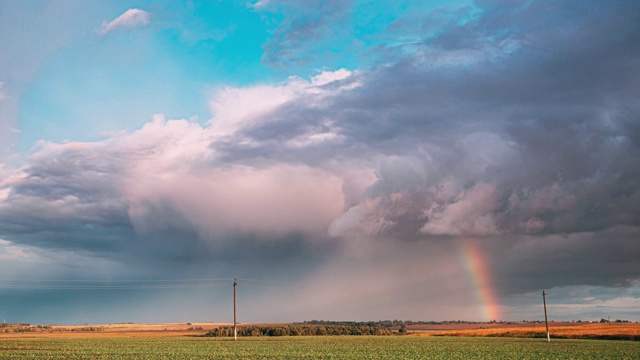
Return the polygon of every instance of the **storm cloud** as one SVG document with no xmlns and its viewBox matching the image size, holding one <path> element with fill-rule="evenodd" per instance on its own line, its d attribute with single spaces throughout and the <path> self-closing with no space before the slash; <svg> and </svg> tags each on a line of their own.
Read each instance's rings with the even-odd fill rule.
<svg viewBox="0 0 640 360">
<path fill-rule="evenodd" d="M 370 319 L 375 318 L 479 318 L 465 274 L 458 261 L 461 241 L 475 241 L 486 256 L 496 291 L 506 305 L 511 297 L 551 287 L 586 286 L 623 289 L 635 287 L 640 277 L 640 208 L 640 105 L 637 97 L 640 92 L 640 5 L 633 1 L 567 2 L 539 1 L 477 1 L 473 7 L 454 10 L 445 8 L 395 21 L 384 32 L 400 40 L 375 48 L 377 63 L 369 69 L 325 71 L 310 79 L 291 77 L 279 83 L 220 88 L 210 100 L 212 118 L 205 122 L 156 116 L 141 129 L 94 142 L 41 143 L 22 167 L 4 170 L 0 190 L 0 246 L 86 254 L 127 269 L 135 258 L 148 273 L 188 273 L 202 269 L 253 278 L 265 275 L 305 284 L 289 288 L 289 304 L 275 290 L 265 289 L 257 300 L 247 300 L 248 316 L 258 320 L 326 318 Z M 318 24 L 347 17 L 351 8 L 345 4 L 332 7 L 335 12 L 317 12 L 313 21 L 286 20 L 267 44 L 266 62 L 295 61 L 286 54 L 322 32 Z"/>
</svg>

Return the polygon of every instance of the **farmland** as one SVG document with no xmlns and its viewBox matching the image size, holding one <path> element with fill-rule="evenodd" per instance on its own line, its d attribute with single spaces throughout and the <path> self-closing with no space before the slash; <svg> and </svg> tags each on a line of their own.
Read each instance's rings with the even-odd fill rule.
<svg viewBox="0 0 640 360">
<path fill-rule="evenodd" d="M 633 340 L 640 340 L 640 325 L 636 323 L 603 323 L 585 324 L 555 323 L 550 325 L 550 333 L 553 338 L 590 339 Z M 534 326 L 528 326 L 520 324 L 510 325 L 492 327 L 490 326 L 477 326 L 474 328 L 454 328 L 448 329 L 444 327 L 429 330 L 422 328 L 415 330 L 428 330 L 420 335 L 450 336 L 511 337 L 534 337 L 541 338 L 546 337 L 546 332 L 544 324 L 538 324 Z"/>
<path fill-rule="evenodd" d="M 242 338 L 235 342 L 231 339 L 207 338 L 188 336 L 171 337 L 135 336 L 122 337 L 92 336 L 85 334 L 76 334 L 72 336 L 52 337 L 44 334 L 25 337 L 0 337 L 0 359 L 22 359 L 26 358 L 49 359 L 183 359 L 197 358 L 222 359 L 262 359 L 285 358 L 332 359 L 520 359 L 630 359 L 637 358 L 640 353 L 640 343 L 629 341 L 577 340 L 559 340 L 549 343 L 535 339 L 477 337 L 370 336 L 346 336 L 255 338 Z"/>
<path fill-rule="evenodd" d="M 409 331 L 414 336 L 324 336 L 240 337 L 236 343 L 229 337 L 201 337 L 208 330 L 229 325 L 221 323 L 160 323 L 156 324 L 116 324 L 65 326 L 50 325 L 46 326 L 17 327 L 12 331 L 0 333 L 0 359 L 191 359 L 195 358 L 228 359 L 271 359 L 275 358 L 342 359 L 538 359 L 637 359 L 640 355 L 640 341 L 594 340 L 594 338 L 622 339 L 638 339 L 640 324 L 586 324 L 554 323 L 551 327 L 552 343 L 543 341 L 544 327 L 539 324 L 528 327 L 522 324 L 461 324 L 438 325 L 436 329 L 425 325 L 416 325 Z"/>
</svg>

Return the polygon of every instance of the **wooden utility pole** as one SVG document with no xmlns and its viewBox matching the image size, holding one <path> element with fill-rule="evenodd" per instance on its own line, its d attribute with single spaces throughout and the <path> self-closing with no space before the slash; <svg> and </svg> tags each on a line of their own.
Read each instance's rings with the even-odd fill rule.
<svg viewBox="0 0 640 360">
<path fill-rule="evenodd" d="M 550 337 L 548 323 L 547 311 L 546 304 L 546 294 L 544 290 L 543 290 L 542 294 L 543 296 L 543 300 L 545 317 L 545 321 L 547 337 L 547 342 L 550 342 Z"/>
<path fill-rule="evenodd" d="M 233 327 L 234 331 L 234 340 L 237 341 L 237 337 L 236 318 L 236 287 L 237 283 L 235 277 L 234 280 L 233 286 L 234 304 L 234 323 Z"/>
</svg>

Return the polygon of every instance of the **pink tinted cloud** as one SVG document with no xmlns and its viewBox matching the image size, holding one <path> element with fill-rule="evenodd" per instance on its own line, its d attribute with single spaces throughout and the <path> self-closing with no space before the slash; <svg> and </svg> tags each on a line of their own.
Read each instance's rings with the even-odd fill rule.
<svg viewBox="0 0 640 360">
<path fill-rule="evenodd" d="M 127 198 L 130 205 L 129 215 L 135 227 L 143 231 L 156 225 L 151 209 L 161 205 L 167 205 L 178 211 L 185 220 L 204 238 L 218 238 L 233 234 L 258 235 L 268 239 L 294 233 L 303 233 L 309 235 L 322 235 L 332 220 L 340 215 L 344 201 L 341 179 L 331 174 L 304 166 L 276 165 L 264 168 L 238 166 L 190 171 L 183 169 L 170 174 L 165 172 L 160 179 L 152 173 L 138 173 L 127 190 Z"/>
<path fill-rule="evenodd" d="M 175 210 L 201 235 L 208 238 L 236 234 L 262 234 L 275 237 L 289 234 L 293 232 L 320 235 L 324 234 L 330 223 L 341 214 L 345 205 L 344 181 L 340 175 L 330 170 L 317 169 L 304 165 L 275 163 L 259 166 L 228 164 L 216 164 L 216 154 L 210 145 L 215 136 L 212 129 L 186 120 L 166 120 L 160 115 L 156 115 L 153 121 L 148 123 L 141 129 L 126 136 L 113 139 L 112 148 L 126 164 L 122 193 L 129 206 L 129 217 L 138 231 L 157 231 L 157 219 L 153 218 L 153 210 L 159 206 L 168 206 Z"/>
<path fill-rule="evenodd" d="M 133 8 L 129 9 L 115 19 L 109 22 L 103 22 L 99 31 L 99 35 L 105 35 L 119 28 L 142 26 L 147 26 L 150 22 L 151 14 L 143 10 Z"/>
<path fill-rule="evenodd" d="M 428 209 L 425 212 L 428 222 L 421 228 L 422 234 L 441 235 L 451 235 L 455 236 L 464 235 L 476 235 L 480 236 L 493 235 L 498 234 L 498 228 L 493 213 L 496 202 L 496 189 L 493 185 L 485 184 L 478 184 L 467 190 L 462 192 L 451 202 L 446 204 L 439 204 L 435 203 Z"/>
</svg>

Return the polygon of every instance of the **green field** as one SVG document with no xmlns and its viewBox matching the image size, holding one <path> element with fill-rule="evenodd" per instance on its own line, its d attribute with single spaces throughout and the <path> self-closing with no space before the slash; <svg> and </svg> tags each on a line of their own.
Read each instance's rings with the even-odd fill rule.
<svg viewBox="0 0 640 360">
<path fill-rule="evenodd" d="M 272 359 L 276 358 L 285 359 L 640 359 L 640 343 L 628 341 L 578 340 L 558 340 L 548 343 L 538 339 L 493 338 L 371 336 L 336 336 L 332 337 L 315 337 L 245 338 L 235 342 L 230 339 L 187 337 L 163 338 L 143 337 L 117 338 L 66 338 L 0 339 L 0 359 Z"/>
</svg>

